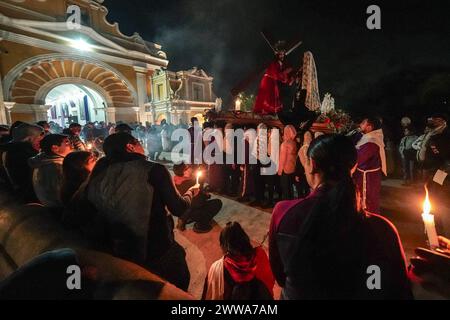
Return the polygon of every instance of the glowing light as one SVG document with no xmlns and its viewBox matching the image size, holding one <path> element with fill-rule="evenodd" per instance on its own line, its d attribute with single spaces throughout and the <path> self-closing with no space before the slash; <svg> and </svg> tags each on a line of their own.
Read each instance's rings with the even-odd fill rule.
<svg viewBox="0 0 450 320">
<path fill-rule="evenodd" d="M 235 102 L 235 109 L 236 111 L 240 111 L 241 109 L 241 99 L 239 98 L 237 98 Z"/>
<path fill-rule="evenodd" d="M 429 195 L 427 187 L 425 186 L 426 195 L 425 199 L 423 203 L 423 213 L 426 214 L 430 214 L 431 210 L 431 204 L 429 200 Z"/>
<path fill-rule="evenodd" d="M 92 145 L 93 144 L 89 143 L 88 142 L 87 147 L 88 150 L 92 150 Z"/>
<path fill-rule="evenodd" d="M 73 40 L 71 40 L 71 46 L 81 51 L 92 51 L 92 46 L 87 42 L 83 39 L 79 38 L 81 39 Z"/>
<path fill-rule="evenodd" d="M 199 179 L 202 175 L 202 171 L 199 170 L 196 175 L 196 184 L 199 184 Z"/>
<path fill-rule="evenodd" d="M 429 200 L 429 196 L 427 187 L 425 186 L 426 195 L 425 199 L 423 203 L 423 210 L 422 217 L 425 227 L 425 231 L 428 237 L 428 241 L 431 248 L 435 248 L 439 247 L 439 245 L 438 236 L 436 231 L 434 219 L 434 215 L 430 214 L 431 210 L 431 204 Z"/>
</svg>

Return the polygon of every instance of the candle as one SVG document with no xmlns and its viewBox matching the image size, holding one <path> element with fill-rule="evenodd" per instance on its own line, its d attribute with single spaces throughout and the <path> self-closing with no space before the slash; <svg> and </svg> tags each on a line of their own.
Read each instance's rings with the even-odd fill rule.
<svg viewBox="0 0 450 320">
<path fill-rule="evenodd" d="M 422 217 L 425 227 L 425 231 L 428 237 L 428 241 L 431 248 L 437 248 L 439 247 L 439 243 L 437 234 L 434 221 L 434 215 L 430 213 L 431 211 L 431 204 L 429 200 L 428 191 L 426 187 L 425 185 L 426 194 L 426 198 L 423 204 L 423 210 Z"/>
<path fill-rule="evenodd" d="M 235 109 L 236 111 L 240 111 L 241 109 L 241 102 L 240 98 L 237 98 L 235 102 Z"/>
<path fill-rule="evenodd" d="M 90 150 L 92 149 L 92 144 L 90 143 L 87 144 L 87 149 Z"/>
<path fill-rule="evenodd" d="M 197 176 L 196 184 L 199 184 L 199 179 L 202 175 L 202 171 L 199 170 L 197 173 L 196 178 Z"/>
</svg>

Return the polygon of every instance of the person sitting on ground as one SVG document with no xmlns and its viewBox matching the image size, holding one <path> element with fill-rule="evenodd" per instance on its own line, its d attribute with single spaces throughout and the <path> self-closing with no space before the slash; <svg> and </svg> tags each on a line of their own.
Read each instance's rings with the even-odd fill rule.
<svg viewBox="0 0 450 320">
<path fill-rule="evenodd" d="M 140 264 L 182 289 L 187 290 L 190 279 L 190 275 L 185 258 L 185 250 L 175 240 L 173 230 L 174 224 L 172 216 L 168 214 L 166 207 L 173 216 L 182 216 L 190 206 L 192 199 L 199 194 L 199 185 L 192 186 L 182 197 L 176 189 L 169 172 L 163 165 L 146 160 L 143 148 L 139 141 L 129 134 L 125 133 L 116 133 L 106 138 L 103 147 L 105 154 L 96 164 L 87 182 L 72 199 L 74 210 L 66 210 L 64 217 L 65 225 L 77 229 L 89 239 L 95 238 L 97 245 L 101 245 L 115 256 Z M 99 239 L 102 234 L 103 238 Z"/>
<path fill-rule="evenodd" d="M 269 234 L 269 254 L 272 270 L 278 283 L 283 288 L 281 299 L 408 299 L 412 298 L 406 267 L 404 252 L 396 229 L 388 220 L 378 215 L 362 211 L 358 206 L 356 189 L 351 177 L 357 162 L 357 151 L 349 138 L 341 135 L 322 135 L 310 143 L 305 164 L 305 173 L 309 184 L 313 190 L 306 198 L 279 202 L 273 210 Z M 377 266 L 382 273 L 376 288 L 367 285 L 371 280 L 368 271 L 371 266 Z"/>
<path fill-rule="evenodd" d="M 213 218 L 222 208 L 222 201 L 219 199 L 210 199 L 210 194 L 202 187 L 200 193 L 191 206 L 183 215 L 178 218 L 177 229 L 184 231 L 186 226 L 190 222 L 195 222 L 193 230 L 198 233 L 204 233 L 209 232 L 212 228 L 211 222 Z M 196 181 L 192 174 L 192 168 L 183 163 L 178 165 L 174 165 L 173 170 L 175 174 L 173 178 L 174 183 L 178 191 L 183 194 L 191 187 L 195 185 Z"/>
<path fill-rule="evenodd" d="M 64 158 L 72 151 L 71 143 L 66 135 L 54 134 L 49 134 L 44 137 L 40 144 L 41 146 L 41 153 L 29 159 L 28 163 L 33 170 L 33 188 L 41 204 L 47 207 L 62 207 L 62 202 L 60 196 L 63 177 L 62 166 Z"/>
<path fill-rule="evenodd" d="M 84 182 L 86 182 L 96 163 L 97 159 L 93 153 L 86 151 L 77 151 L 69 154 L 64 158 L 63 165 L 63 178 L 61 192 L 61 200 L 64 205 L 68 205 L 70 201 L 76 192 Z"/>
<path fill-rule="evenodd" d="M 44 131 L 42 127 L 25 123 L 23 123 L 12 130 L 12 141 L 2 146 L 1 145 L 2 155 L 2 163 L 4 171 L 6 174 L 9 186 L 13 194 L 19 202 L 27 203 L 32 202 L 37 202 L 38 200 L 33 188 L 32 177 L 32 170 L 28 163 L 28 159 L 37 155 L 40 149 L 40 143 L 44 135 Z"/>
<path fill-rule="evenodd" d="M 251 245 L 250 238 L 238 222 L 228 222 L 224 229 L 220 232 L 220 245 L 223 252 L 224 256 L 212 264 L 208 273 L 205 283 L 203 295 L 203 299 L 210 300 L 268 300 L 273 299 L 273 288 L 275 281 L 272 273 L 267 255 L 262 246 L 254 247 Z"/>
</svg>

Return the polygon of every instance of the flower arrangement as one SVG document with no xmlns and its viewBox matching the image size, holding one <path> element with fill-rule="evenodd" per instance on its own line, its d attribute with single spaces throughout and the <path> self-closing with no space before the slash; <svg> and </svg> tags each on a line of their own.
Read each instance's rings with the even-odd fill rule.
<svg viewBox="0 0 450 320">
<path fill-rule="evenodd" d="M 338 133 L 342 133 L 346 132 L 350 130 L 352 125 L 352 120 L 349 114 L 339 109 L 333 109 L 326 113 L 321 113 L 315 122 L 326 124 L 328 128 Z"/>
</svg>

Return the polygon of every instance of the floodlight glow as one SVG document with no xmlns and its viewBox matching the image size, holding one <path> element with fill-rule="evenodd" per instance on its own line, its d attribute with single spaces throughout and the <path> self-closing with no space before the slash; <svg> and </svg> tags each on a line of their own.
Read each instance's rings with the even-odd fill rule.
<svg viewBox="0 0 450 320">
<path fill-rule="evenodd" d="M 81 51 L 92 51 L 92 47 L 89 43 L 82 39 L 78 39 L 76 40 L 72 40 L 71 42 L 71 46 Z"/>
</svg>

